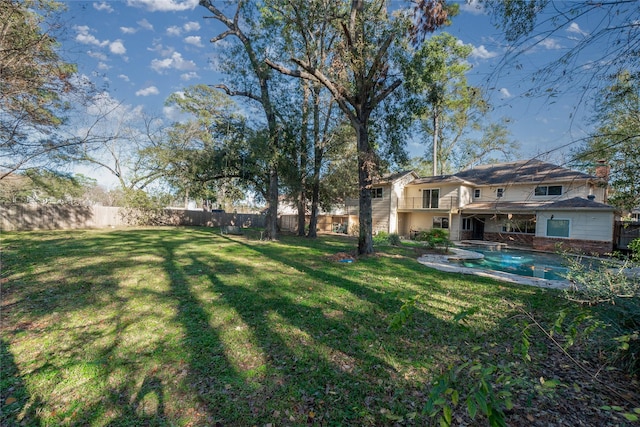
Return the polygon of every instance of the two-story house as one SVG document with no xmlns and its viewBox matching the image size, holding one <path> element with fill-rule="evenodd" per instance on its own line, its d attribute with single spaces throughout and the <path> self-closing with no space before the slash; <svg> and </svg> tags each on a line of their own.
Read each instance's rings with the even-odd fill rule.
<svg viewBox="0 0 640 427">
<path fill-rule="evenodd" d="M 537 160 L 528 160 L 500 164 L 480 166 L 451 175 L 418 178 L 414 172 L 399 173 L 375 182 L 372 189 L 373 225 L 374 231 L 384 231 L 410 237 L 416 232 L 433 228 L 448 228 L 451 240 L 485 240 L 503 242 L 545 250 L 554 250 L 559 246 L 588 253 L 605 253 L 613 251 L 613 233 L 615 208 L 606 204 L 606 170 L 601 170 L 594 176 Z"/>
</svg>

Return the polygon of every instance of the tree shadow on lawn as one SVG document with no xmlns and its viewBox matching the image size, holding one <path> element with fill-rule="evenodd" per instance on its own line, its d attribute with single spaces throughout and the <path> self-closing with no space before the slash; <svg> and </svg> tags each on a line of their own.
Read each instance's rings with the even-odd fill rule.
<svg viewBox="0 0 640 427">
<path fill-rule="evenodd" d="M 439 331 L 457 328 L 452 322 L 419 309 L 415 319 L 422 326 L 405 328 L 400 334 L 387 330 L 389 320 L 414 293 L 410 288 L 395 289 L 391 284 L 368 286 L 370 266 L 337 266 L 332 272 L 310 266 L 296 248 L 276 247 L 270 243 L 252 245 L 238 239 L 215 235 L 209 230 L 182 229 L 174 234 L 151 229 L 112 232 L 91 237 L 91 243 L 56 238 L 56 251 L 50 251 L 40 260 L 91 286 L 72 283 L 22 281 L 23 288 L 13 288 L 15 302 L 11 309 L 16 321 L 8 329 L 14 335 L 20 332 L 20 321 L 35 323 L 30 328 L 47 318 L 54 329 L 41 328 L 40 334 L 74 335 L 70 346 L 57 348 L 70 366 L 84 364 L 100 366 L 91 380 L 106 386 L 103 399 L 87 400 L 86 407 L 69 409 L 72 422 L 107 421 L 112 425 L 193 423 L 197 425 L 261 423 L 300 424 L 308 421 L 346 423 L 386 422 L 382 410 L 405 413 L 423 404 L 424 383 L 402 378 L 398 365 L 416 363 L 432 369 L 428 358 L 439 350 L 428 349 L 430 356 L 417 356 L 425 345 L 424 328 Z M 183 336 L 155 340 L 141 353 L 134 352 L 125 337 L 130 329 L 142 327 L 156 317 L 181 325 Z M 292 268 L 293 281 L 280 285 L 261 279 L 261 271 L 241 260 L 228 261 L 238 243 L 264 258 Z M 120 294 L 124 278 L 120 272 L 148 266 L 153 275 L 161 271 L 167 278 L 166 289 L 147 289 L 144 283 L 127 285 L 127 295 Z M 111 316 L 79 327 L 76 332 L 54 322 L 77 312 L 92 310 L 99 316 L 103 308 L 109 308 Z M 362 309 L 338 300 L 323 299 L 323 286 L 339 288 L 354 301 L 363 301 Z M 107 260 L 68 268 L 64 258 L 81 254 L 106 256 Z M 169 304 L 173 310 L 171 319 L 153 312 L 155 302 Z M 433 295 L 447 293 L 445 284 L 421 280 Z M 132 299 L 146 300 L 150 306 L 132 314 L 128 305 Z M 87 356 L 84 347 L 105 340 L 99 352 Z M 245 286 L 233 281 L 243 275 L 256 281 Z M 48 396 L 32 396 L 32 409 L 39 405 Z M 166 356 L 177 344 L 170 339 L 178 339 L 182 351 Z M 304 282 L 314 283 L 310 292 Z M 318 265 L 329 261 L 315 259 Z"/>
</svg>

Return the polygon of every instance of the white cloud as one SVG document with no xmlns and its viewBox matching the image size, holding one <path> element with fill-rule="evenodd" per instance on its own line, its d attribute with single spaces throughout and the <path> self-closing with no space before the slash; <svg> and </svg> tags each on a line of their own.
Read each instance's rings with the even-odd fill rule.
<svg viewBox="0 0 640 427">
<path fill-rule="evenodd" d="M 193 79 L 198 79 L 201 77 L 196 73 L 198 72 L 187 72 L 189 73 L 184 73 L 180 76 L 181 80 L 185 81 L 189 81 Z"/>
<path fill-rule="evenodd" d="M 155 52 L 159 54 L 163 57 L 168 57 L 173 54 L 175 51 L 174 47 L 168 46 L 164 46 L 156 40 L 154 40 L 152 47 L 146 49 L 149 51 Z"/>
<path fill-rule="evenodd" d="M 460 10 L 464 12 L 466 12 L 477 15 L 484 14 L 486 13 L 484 6 L 477 0 L 469 0 L 460 4 Z"/>
<path fill-rule="evenodd" d="M 117 78 L 119 78 L 127 82 L 131 81 L 130 80 L 130 79 L 127 75 L 121 74 L 117 76 L 119 77 Z"/>
<path fill-rule="evenodd" d="M 110 66 L 103 62 L 99 62 L 97 66 L 98 69 L 101 70 L 107 70 L 111 68 Z"/>
<path fill-rule="evenodd" d="M 107 60 L 107 56 L 104 53 L 91 50 L 90 49 L 87 53 L 87 55 L 91 57 L 102 61 L 106 61 Z"/>
<path fill-rule="evenodd" d="M 513 96 L 510 93 L 507 88 L 501 88 L 499 91 L 503 98 L 510 98 Z"/>
<path fill-rule="evenodd" d="M 121 32 L 125 34 L 135 34 L 138 30 L 138 29 L 131 27 L 120 27 Z"/>
<path fill-rule="evenodd" d="M 498 54 L 495 52 L 491 52 L 483 45 L 481 45 L 477 47 L 473 47 L 471 55 L 472 58 L 483 59 L 489 59 L 497 56 Z"/>
<path fill-rule="evenodd" d="M 174 52 L 169 58 L 161 59 L 156 59 L 152 60 L 151 64 L 151 68 L 156 72 L 161 73 L 166 70 L 170 69 L 174 69 L 182 71 L 188 71 L 197 69 L 196 64 L 192 61 L 183 59 L 181 54 L 178 52 Z"/>
<path fill-rule="evenodd" d="M 552 50 L 561 49 L 562 47 L 558 42 L 558 41 L 552 38 L 546 38 L 542 40 L 541 40 L 539 44 L 548 50 Z"/>
<path fill-rule="evenodd" d="M 164 106 L 163 109 L 163 113 L 164 117 L 168 119 L 172 122 L 175 122 L 180 120 L 182 114 L 180 109 L 178 107 L 174 106 Z"/>
<path fill-rule="evenodd" d="M 172 36 L 180 36 L 182 31 L 178 26 L 169 26 L 166 31 L 167 35 Z"/>
<path fill-rule="evenodd" d="M 117 40 L 115 41 L 110 43 L 109 48 L 112 54 L 113 53 L 118 55 L 122 55 L 126 53 L 126 49 L 123 44 L 121 40 Z"/>
<path fill-rule="evenodd" d="M 104 2 L 97 3 L 93 3 L 93 6 L 96 10 L 101 11 L 105 11 L 109 13 L 113 12 L 113 8 L 107 2 L 103 1 Z"/>
<path fill-rule="evenodd" d="M 194 9 L 198 4 L 198 0 L 127 0 L 127 5 L 144 8 L 150 11 L 181 11 Z"/>
<path fill-rule="evenodd" d="M 197 31 L 200 29 L 200 25 L 199 23 L 194 21 L 189 21 L 191 22 L 188 22 L 183 25 L 183 29 L 187 32 L 190 32 Z"/>
<path fill-rule="evenodd" d="M 573 22 L 569 25 L 569 26 L 566 31 L 569 33 L 577 34 L 583 36 L 587 36 L 588 34 L 587 32 L 581 29 L 577 23 Z"/>
<path fill-rule="evenodd" d="M 135 93 L 136 96 L 146 96 L 155 95 L 159 94 L 159 90 L 155 86 L 151 86 L 137 91 Z"/>
<path fill-rule="evenodd" d="M 110 42 L 107 40 L 101 41 L 91 34 L 90 33 L 91 29 L 87 26 L 75 26 L 74 28 L 77 33 L 75 40 L 80 43 L 85 44 L 93 45 L 101 47 L 105 46 Z"/>
<path fill-rule="evenodd" d="M 148 30 L 153 31 L 154 28 L 152 24 L 148 22 L 146 18 L 139 21 L 137 21 L 137 24 L 144 29 Z"/>
<path fill-rule="evenodd" d="M 189 36 L 184 39 L 184 41 L 185 43 L 190 44 L 194 46 L 201 47 L 203 47 L 203 45 L 201 41 L 201 37 L 199 36 Z"/>
</svg>

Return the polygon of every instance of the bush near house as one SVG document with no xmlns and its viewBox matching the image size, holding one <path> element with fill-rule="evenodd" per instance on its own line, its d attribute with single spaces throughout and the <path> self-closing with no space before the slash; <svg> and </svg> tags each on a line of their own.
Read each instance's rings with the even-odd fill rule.
<svg viewBox="0 0 640 427">
<path fill-rule="evenodd" d="M 416 236 L 416 240 L 426 242 L 429 248 L 433 249 L 438 248 L 442 248 L 446 252 L 453 243 L 449 240 L 449 235 L 447 229 L 439 229 L 435 228 L 428 230 L 422 231 Z"/>
</svg>

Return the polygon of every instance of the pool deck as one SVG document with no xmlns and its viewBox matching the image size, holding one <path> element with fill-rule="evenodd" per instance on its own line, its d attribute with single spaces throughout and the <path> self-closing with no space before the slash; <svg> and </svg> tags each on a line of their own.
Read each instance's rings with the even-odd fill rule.
<svg viewBox="0 0 640 427">
<path fill-rule="evenodd" d="M 448 262 L 451 260 L 472 259 L 478 259 L 483 258 L 483 254 L 459 248 L 450 248 L 450 254 L 427 254 L 418 258 L 418 262 L 426 266 L 442 271 L 453 273 L 458 273 L 490 278 L 501 281 L 550 289 L 567 289 L 570 285 L 569 281 L 555 280 L 550 280 L 539 278 L 522 276 L 504 272 L 466 267 Z"/>
</svg>

